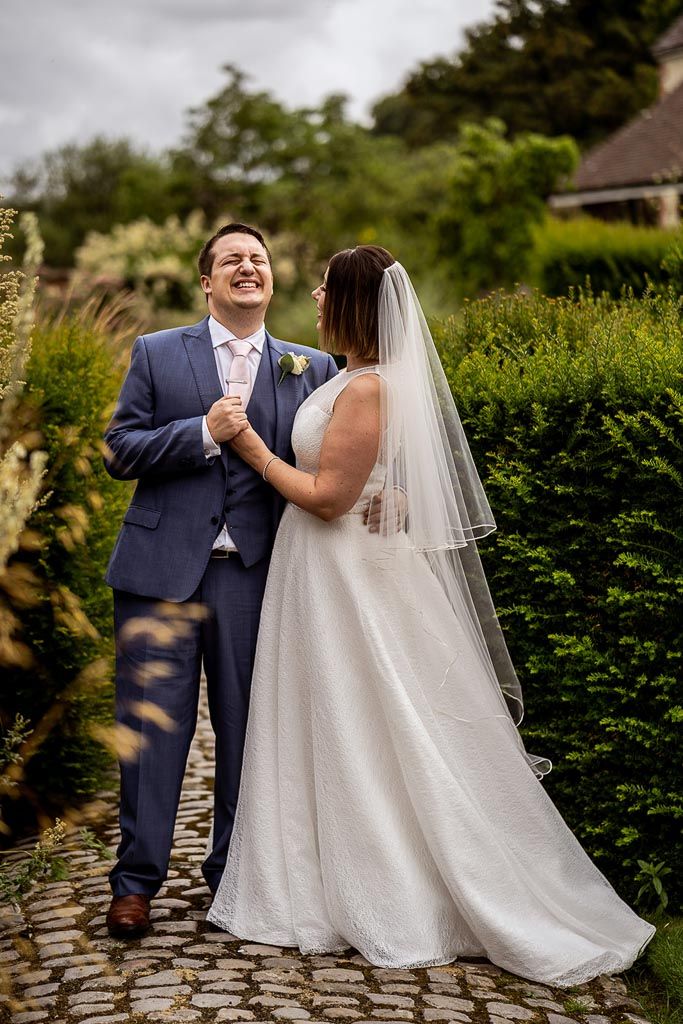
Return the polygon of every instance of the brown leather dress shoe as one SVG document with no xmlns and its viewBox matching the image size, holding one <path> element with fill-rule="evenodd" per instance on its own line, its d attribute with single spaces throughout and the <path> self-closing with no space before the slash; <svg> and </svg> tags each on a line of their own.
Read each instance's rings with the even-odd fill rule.
<svg viewBox="0 0 683 1024">
<path fill-rule="evenodd" d="M 112 937 L 129 939 L 141 936 L 150 928 L 150 898 L 141 894 L 134 894 L 125 896 L 113 897 L 106 919 L 107 928 Z"/>
</svg>

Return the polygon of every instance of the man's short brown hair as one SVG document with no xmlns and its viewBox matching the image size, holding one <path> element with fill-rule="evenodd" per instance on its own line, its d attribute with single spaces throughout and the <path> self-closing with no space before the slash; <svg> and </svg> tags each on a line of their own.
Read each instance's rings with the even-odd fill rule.
<svg viewBox="0 0 683 1024">
<path fill-rule="evenodd" d="M 223 236 L 235 233 L 241 233 L 250 235 L 256 238 L 263 247 L 268 257 L 268 261 L 272 264 L 271 254 L 260 231 L 256 228 L 239 222 L 235 222 L 224 225 L 209 239 L 204 243 L 198 257 L 198 267 L 200 276 L 211 276 L 214 259 L 213 247 L 215 242 Z"/>
<path fill-rule="evenodd" d="M 362 245 L 336 253 L 329 262 L 320 332 L 320 347 L 325 351 L 352 355 L 361 359 L 378 359 L 378 304 L 380 287 L 385 269 L 396 261 L 389 251 L 379 246 Z"/>
</svg>

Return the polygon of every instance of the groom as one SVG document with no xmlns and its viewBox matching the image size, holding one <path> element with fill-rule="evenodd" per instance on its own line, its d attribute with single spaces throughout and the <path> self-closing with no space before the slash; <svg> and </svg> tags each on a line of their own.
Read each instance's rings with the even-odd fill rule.
<svg viewBox="0 0 683 1024">
<path fill-rule="evenodd" d="M 263 325 L 273 290 L 272 259 L 259 230 L 235 222 L 221 228 L 203 247 L 198 259 L 201 285 L 207 297 L 209 316 L 195 325 L 139 336 L 133 347 L 130 367 L 105 438 L 108 448 L 105 463 L 113 478 L 138 481 L 110 560 L 106 578 L 113 590 L 117 641 L 116 702 L 118 728 L 135 751 L 133 759 L 121 759 L 120 843 L 110 880 L 114 897 L 106 919 L 110 934 L 120 938 L 136 937 L 149 927 L 150 901 L 165 880 L 186 760 L 196 724 L 201 666 L 205 670 L 210 716 L 216 739 L 213 846 L 201 869 L 208 885 L 215 892 L 224 869 L 237 801 L 252 670 L 261 605 L 273 542 L 285 502 L 232 451 L 228 441 L 246 425 L 246 406 L 251 424 L 280 458 L 294 462 L 290 439 L 294 416 L 303 399 L 338 372 L 331 356 L 273 339 Z M 283 374 L 282 359 L 289 353 L 308 356 L 310 363 L 304 372 Z"/>
</svg>

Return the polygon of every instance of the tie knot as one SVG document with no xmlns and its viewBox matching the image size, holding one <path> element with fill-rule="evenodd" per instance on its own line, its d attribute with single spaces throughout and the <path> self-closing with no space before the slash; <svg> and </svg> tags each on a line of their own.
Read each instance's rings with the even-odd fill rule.
<svg viewBox="0 0 683 1024">
<path fill-rule="evenodd" d="M 228 342 L 228 346 L 234 356 L 247 356 L 253 347 L 252 343 L 244 340 L 233 339 Z"/>
</svg>

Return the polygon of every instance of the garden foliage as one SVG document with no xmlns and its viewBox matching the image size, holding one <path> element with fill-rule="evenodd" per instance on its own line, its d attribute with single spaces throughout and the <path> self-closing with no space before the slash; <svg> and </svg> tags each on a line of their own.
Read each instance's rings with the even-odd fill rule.
<svg viewBox="0 0 683 1024">
<path fill-rule="evenodd" d="M 102 431 L 115 401 L 123 372 L 111 343 L 113 328 L 106 313 L 100 316 L 86 307 L 79 315 L 41 324 L 34 331 L 23 402 L 18 414 L 26 430 L 38 434 L 48 462 L 40 500 L 27 521 L 32 543 L 16 557 L 30 583 L 29 593 L 18 599 L 21 621 L 20 640 L 25 656 L 4 668 L 1 719 L 8 726 L 19 714 L 31 729 L 20 750 L 22 768 L 21 783 L 10 796 L 18 798 L 22 817 L 31 798 L 39 815 L 50 804 L 59 806 L 89 794 L 99 786 L 111 762 L 101 745 L 92 738 L 93 726 L 110 721 L 113 708 L 111 681 L 112 642 L 110 593 L 102 577 L 127 501 L 127 489 L 108 478 L 101 461 Z M 10 822 L 18 816 L 8 805 L 7 816 Z"/>
<path fill-rule="evenodd" d="M 344 97 L 330 95 L 316 108 L 289 108 L 268 93 L 254 90 L 240 70 L 227 66 L 225 83 L 203 106 L 189 112 L 186 136 L 181 147 L 155 157 L 135 149 L 129 142 L 98 138 L 80 146 L 64 146 L 18 172 L 13 181 L 13 202 L 17 207 L 36 211 L 46 238 L 46 262 L 53 267 L 72 267 L 77 253 L 93 233 L 109 237 L 112 250 L 109 262 L 122 260 L 129 242 L 138 254 L 151 247 L 157 264 L 160 239 L 171 254 L 182 253 L 196 223 L 196 211 L 202 212 L 208 225 L 236 220 L 258 224 L 270 239 L 287 236 L 287 253 L 296 277 L 310 290 L 312 265 L 316 275 L 332 253 L 351 244 L 376 241 L 414 255 L 422 264 L 433 236 L 433 221 L 442 207 L 452 163 L 453 146 L 443 142 L 418 153 L 410 152 L 397 138 L 378 139 L 348 116 Z M 182 295 L 185 260 L 180 268 L 171 261 L 165 281 L 180 280 L 180 293 L 167 296 L 177 307 Z M 132 235 L 121 234 L 120 225 L 135 225 Z M 96 267 L 108 261 L 107 252 L 99 251 Z M 161 281 L 154 266 L 149 283 Z M 151 225 L 162 226 L 156 236 Z"/>
<path fill-rule="evenodd" d="M 642 295 L 650 284 L 663 288 L 673 279 L 672 254 L 681 237 L 669 230 L 636 226 L 626 222 L 608 223 L 587 217 L 572 220 L 559 220 L 548 217 L 535 233 L 531 278 L 540 290 L 550 296 L 566 295 L 571 288 L 584 287 L 589 279 L 592 291 L 597 294 L 604 292 L 617 298 L 624 288 L 631 288 L 636 295 Z"/>
<path fill-rule="evenodd" d="M 31 600 L 33 577 L 15 556 L 31 546 L 26 521 L 35 508 L 42 483 L 46 453 L 36 450 L 36 439 L 17 422 L 17 408 L 24 383 L 23 376 L 30 352 L 36 268 L 42 256 L 42 245 L 33 214 L 25 214 L 22 218 L 27 240 L 23 270 L 6 270 L 0 277 L 0 668 L 30 664 L 30 653 L 20 638 L 20 608 Z M 0 714 L 0 834 L 8 831 L 2 812 L 2 797 L 14 793 L 18 788 L 15 776 L 21 772 L 22 746 L 31 730 L 29 722 L 20 715 L 9 718 Z M 7 264 L 11 258 L 2 251 L 7 241 L 13 237 L 15 211 L 2 207 L 0 211 L 0 264 Z"/>
<path fill-rule="evenodd" d="M 456 156 L 446 201 L 446 208 L 438 223 L 441 255 L 447 259 L 460 294 L 471 295 L 481 290 L 523 281 L 527 272 L 534 226 L 545 218 L 545 197 L 553 191 L 559 181 L 570 174 L 578 161 L 578 148 L 569 137 L 548 138 L 538 135 L 520 135 L 511 141 L 505 137 L 505 124 L 495 119 L 490 119 L 483 124 L 465 124 L 461 128 L 456 147 Z"/>
<path fill-rule="evenodd" d="M 161 225 L 145 217 L 133 222 L 116 224 L 109 235 L 91 231 L 76 254 L 77 271 L 74 282 L 76 289 L 105 288 L 115 293 L 125 289 L 135 292 L 146 312 L 164 308 L 190 310 L 197 307 L 197 319 L 205 314 L 205 300 L 198 281 L 197 256 L 206 238 L 211 234 L 201 213 L 195 211 L 182 224 L 177 216 L 171 216 Z"/>
<path fill-rule="evenodd" d="M 681 776 L 683 565 L 683 339 L 680 302 L 673 294 L 618 301 L 584 295 L 575 300 L 496 295 L 472 304 L 436 332 L 445 365 L 498 525 L 498 533 L 479 545 L 494 598 L 524 688 L 528 713 L 523 729 L 531 750 L 550 756 L 556 765 L 546 785 L 576 835 L 624 896 L 634 901 L 643 878 L 639 861 L 673 868 L 666 876 L 670 911 L 676 912 L 683 894 L 678 866 L 683 861 Z M 652 890 L 651 910 L 660 897 Z"/>
</svg>

